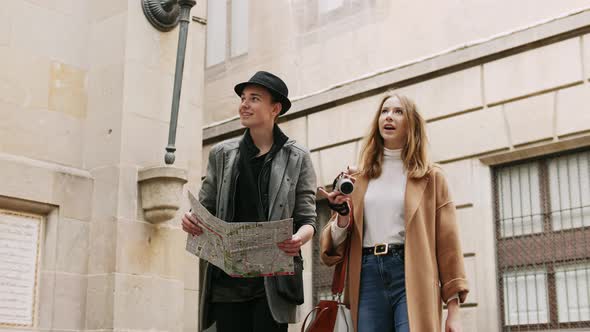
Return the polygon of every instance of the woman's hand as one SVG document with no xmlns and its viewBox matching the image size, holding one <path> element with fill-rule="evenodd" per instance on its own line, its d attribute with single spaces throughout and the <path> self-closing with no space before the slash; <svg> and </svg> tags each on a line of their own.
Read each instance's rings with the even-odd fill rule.
<svg viewBox="0 0 590 332">
<path fill-rule="evenodd" d="M 330 204 L 335 205 L 339 205 L 344 203 L 348 201 L 350 196 L 342 193 L 336 190 L 337 191 L 328 192 L 322 187 L 318 187 L 318 191 L 327 199 Z"/>
<path fill-rule="evenodd" d="M 199 221 L 196 217 L 195 215 L 190 212 L 187 212 L 183 215 L 182 220 L 182 229 L 186 232 L 194 236 L 198 236 L 202 234 L 203 232 L 202 228 L 198 225 Z"/>
<path fill-rule="evenodd" d="M 448 315 L 445 324 L 445 332 L 460 332 L 462 331 L 460 318 L 459 309 L 458 299 L 452 299 L 447 305 L 448 311 Z"/>
<path fill-rule="evenodd" d="M 322 187 L 318 187 L 318 192 L 328 200 L 329 206 L 331 209 L 337 212 L 342 216 L 347 216 L 350 211 L 348 203 L 350 200 L 350 195 L 343 194 L 337 190 L 333 190 L 333 191 L 329 193 Z M 348 168 L 347 172 L 343 172 L 338 175 L 334 181 L 334 185 L 340 177 L 344 177 L 350 179 L 353 183 L 357 180 L 355 178 L 350 176 L 350 168 Z"/>
<path fill-rule="evenodd" d="M 340 192 L 336 190 L 330 193 L 329 193 L 323 188 L 319 187 L 318 190 L 328 201 L 328 207 L 338 213 L 339 219 L 346 218 L 347 221 L 350 213 L 350 200 L 349 196 Z M 348 224 L 348 221 L 340 223 L 338 223 L 343 225 Z"/>
</svg>

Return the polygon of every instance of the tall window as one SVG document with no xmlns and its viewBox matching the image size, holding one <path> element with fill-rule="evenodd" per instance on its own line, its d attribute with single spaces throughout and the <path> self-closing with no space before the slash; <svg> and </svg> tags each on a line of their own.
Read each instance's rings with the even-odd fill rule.
<svg viewBox="0 0 590 332">
<path fill-rule="evenodd" d="M 376 6 L 376 0 L 302 0 L 293 2 L 293 7 L 295 12 L 301 12 L 303 15 L 295 15 L 299 19 L 298 26 L 302 28 L 303 33 L 311 32 L 324 27 L 328 25 L 343 24 L 347 27 L 356 25 L 350 21 L 360 16 L 358 14 L 367 13 Z"/>
<path fill-rule="evenodd" d="M 494 174 L 498 279 L 503 331 L 561 329 L 590 327 L 590 151 L 584 151 L 496 168 Z"/>
<path fill-rule="evenodd" d="M 208 67 L 225 62 L 229 58 L 235 57 L 248 53 L 249 0 L 215 0 L 213 1 L 208 1 L 207 16 L 207 40 L 206 63 Z"/>
</svg>

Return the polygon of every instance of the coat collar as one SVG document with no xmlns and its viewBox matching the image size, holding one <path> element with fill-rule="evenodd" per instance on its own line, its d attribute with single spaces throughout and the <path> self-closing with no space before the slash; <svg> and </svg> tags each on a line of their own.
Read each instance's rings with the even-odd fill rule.
<svg viewBox="0 0 590 332">
<path fill-rule="evenodd" d="M 250 130 L 251 129 L 247 128 L 239 142 L 240 152 L 246 158 L 251 159 L 255 157 L 259 152 L 259 150 L 254 143 L 250 134 Z M 289 139 L 279 127 L 276 123 L 273 128 L 273 144 L 268 154 L 267 158 L 272 158 L 283 146 Z"/>
<path fill-rule="evenodd" d="M 355 188 L 352 194 L 353 210 L 354 222 L 353 227 L 357 228 L 355 234 L 361 235 L 360 240 L 362 244 L 362 236 L 364 228 L 364 220 L 363 216 L 364 212 L 364 198 L 369 182 L 368 178 L 363 176 L 356 177 Z"/>
</svg>

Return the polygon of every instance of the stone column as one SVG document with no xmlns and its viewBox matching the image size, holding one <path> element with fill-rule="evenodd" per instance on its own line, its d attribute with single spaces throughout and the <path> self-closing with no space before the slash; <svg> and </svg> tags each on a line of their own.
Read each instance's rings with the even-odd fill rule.
<svg viewBox="0 0 590 332">
<path fill-rule="evenodd" d="M 92 218 L 89 241 L 88 283 L 86 313 L 86 330 L 197 331 L 198 266 L 196 260 L 184 251 L 185 233 L 180 229 L 179 215 L 187 208 L 185 202 L 173 220 L 156 225 L 145 220 L 138 195 L 138 171 L 146 167 L 162 166 L 167 138 L 178 35 L 178 29 L 164 33 L 153 28 L 145 18 L 139 1 L 92 1 L 89 51 L 91 55 L 88 78 L 88 119 L 86 129 L 85 165 L 95 179 Z M 195 190 L 199 183 L 201 166 L 201 124 L 205 26 L 191 21 L 189 30 L 183 89 L 179 117 L 175 166 L 189 171 L 189 181 L 184 188 Z M 193 15 L 203 16 L 204 3 L 199 2 L 192 10 Z"/>
</svg>

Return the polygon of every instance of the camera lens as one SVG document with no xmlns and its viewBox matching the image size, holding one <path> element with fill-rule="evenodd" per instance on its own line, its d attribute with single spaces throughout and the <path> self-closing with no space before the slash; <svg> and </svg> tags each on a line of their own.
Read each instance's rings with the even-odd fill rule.
<svg viewBox="0 0 590 332">
<path fill-rule="evenodd" d="M 343 181 L 340 183 L 339 190 L 342 193 L 347 195 L 353 192 L 354 188 L 353 184 L 352 182 L 348 180 L 349 181 Z"/>
</svg>

